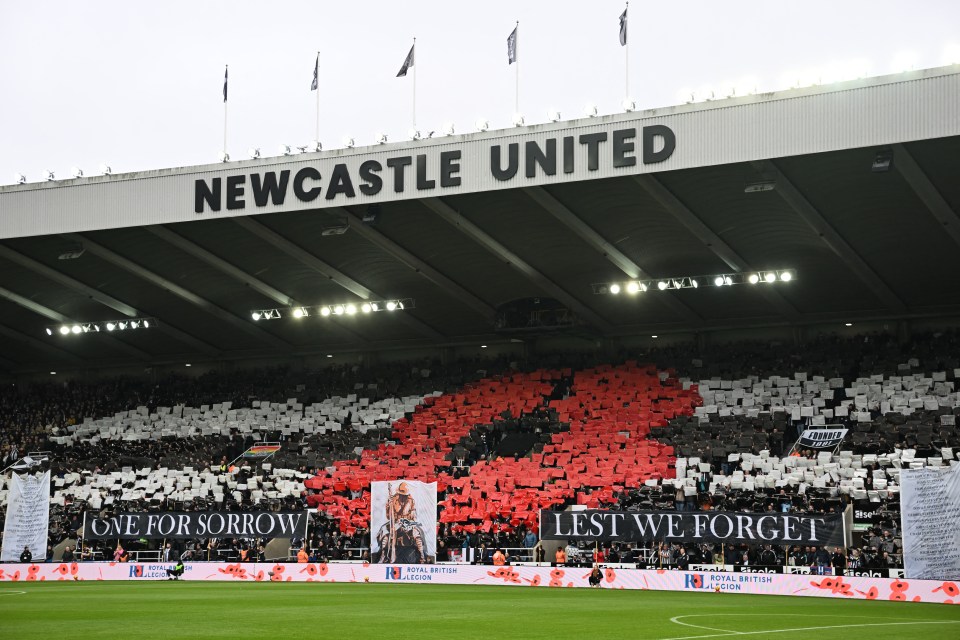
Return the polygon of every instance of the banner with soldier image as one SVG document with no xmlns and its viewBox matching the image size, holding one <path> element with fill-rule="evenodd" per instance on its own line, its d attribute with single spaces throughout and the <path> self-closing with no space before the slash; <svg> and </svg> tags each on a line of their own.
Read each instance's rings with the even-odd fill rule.
<svg viewBox="0 0 960 640">
<path fill-rule="evenodd" d="M 433 563 L 436 555 L 437 503 L 437 484 L 408 480 L 395 481 L 371 483 L 371 544 L 371 559 L 375 562 L 412 564 Z"/>
</svg>

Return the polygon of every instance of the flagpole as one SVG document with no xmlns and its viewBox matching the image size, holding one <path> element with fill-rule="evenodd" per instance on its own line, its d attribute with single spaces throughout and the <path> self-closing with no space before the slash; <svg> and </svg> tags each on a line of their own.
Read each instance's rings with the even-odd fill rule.
<svg viewBox="0 0 960 640">
<path fill-rule="evenodd" d="M 225 89 L 224 104 L 224 122 L 223 145 L 223 153 L 225 157 L 227 153 L 227 110 L 228 104 L 227 95 Z M 228 65 L 225 65 L 225 87 L 227 86 L 228 70 Z"/>
<path fill-rule="evenodd" d="M 629 64 L 630 60 L 629 51 L 629 45 L 630 41 L 629 34 L 629 23 L 627 23 L 627 36 L 625 42 L 625 58 L 626 62 L 625 67 L 625 100 L 630 99 L 629 80 Z M 629 1 L 627 1 L 625 12 L 629 10 Z M 629 20 L 629 16 L 627 14 L 627 20 Z"/>
<path fill-rule="evenodd" d="M 415 45 L 417 40 L 414 36 L 413 41 L 414 60 L 413 63 L 413 79 L 412 102 L 412 126 L 414 131 L 416 131 L 416 89 L 417 69 Z"/>
<path fill-rule="evenodd" d="M 519 20 L 516 23 L 516 37 L 514 45 L 515 58 L 516 62 L 515 77 L 515 114 L 520 114 L 519 105 L 519 27 Z"/>
<path fill-rule="evenodd" d="M 319 79 L 318 69 L 319 59 L 319 50 L 317 53 L 317 60 L 315 64 L 315 69 L 317 72 L 316 106 L 316 127 L 315 132 L 316 134 L 315 141 L 319 142 L 320 114 L 320 102 Z"/>
</svg>

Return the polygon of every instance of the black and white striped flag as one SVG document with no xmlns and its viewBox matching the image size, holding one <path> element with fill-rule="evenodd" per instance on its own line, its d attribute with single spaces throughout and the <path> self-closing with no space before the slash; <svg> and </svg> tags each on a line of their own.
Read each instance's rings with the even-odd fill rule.
<svg viewBox="0 0 960 640">
<path fill-rule="evenodd" d="M 619 34 L 619 41 L 622 47 L 627 44 L 627 33 L 628 7 L 624 11 L 619 18 L 620 23 Z"/>
<path fill-rule="evenodd" d="M 318 90 L 318 75 L 319 53 L 316 59 L 311 85 L 311 91 L 315 91 Z"/>
<path fill-rule="evenodd" d="M 228 67 L 225 67 L 225 71 L 223 87 L 223 100 L 225 104 L 227 102 L 228 92 Z"/>
<path fill-rule="evenodd" d="M 401 68 L 396 77 L 404 77 L 407 75 L 408 69 L 414 66 L 415 58 L 415 44 L 414 44 L 407 55 Z"/>
<path fill-rule="evenodd" d="M 518 25 L 511 33 L 507 39 L 508 57 L 508 65 L 517 62 L 518 59 L 517 55 Z"/>
</svg>

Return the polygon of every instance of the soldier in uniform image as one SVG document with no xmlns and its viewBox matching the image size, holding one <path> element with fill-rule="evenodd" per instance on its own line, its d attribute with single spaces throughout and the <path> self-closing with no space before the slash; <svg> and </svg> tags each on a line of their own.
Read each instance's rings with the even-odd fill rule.
<svg viewBox="0 0 960 640">
<path fill-rule="evenodd" d="M 388 498 L 385 506 L 387 522 L 383 525 L 377 535 L 377 540 L 380 546 L 379 563 L 394 563 L 398 562 L 425 563 L 427 559 L 424 548 L 424 535 L 422 527 L 417 518 L 417 510 L 415 500 L 410 494 L 409 488 L 406 482 L 400 482 L 395 492 L 388 489 Z"/>
</svg>

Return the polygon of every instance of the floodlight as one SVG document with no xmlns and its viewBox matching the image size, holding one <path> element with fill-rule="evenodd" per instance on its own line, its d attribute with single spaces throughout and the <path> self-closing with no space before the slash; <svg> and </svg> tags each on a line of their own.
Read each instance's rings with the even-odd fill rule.
<svg viewBox="0 0 960 640">
<path fill-rule="evenodd" d="M 333 358 L 333 354 L 327 354 L 326 357 L 329 358 Z"/>
<path fill-rule="evenodd" d="M 758 82 L 756 78 L 752 76 L 748 76 L 740 79 L 734 86 L 734 91 L 737 96 L 743 96 L 752 95 L 757 92 Z"/>
<path fill-rule="evenodd" d="M 782 272 L 780 275 L 780 279 L 784 282 L 788 282 L 792 280 L 792 274 L 789 272 Z"/>
<path fill-rule="evenodd" d="M 121 330 L 125 330 L 127 327 L 127 323 L 125 322 L 119 322 L 118 324 L 118 328 Z"/>
<path fill-rule="evenodd" d="M 142 322 L 144 328 L 149 328 L 150 326 L 149 320 L 143 320 L 143 324 Z"/>
<path fill-rule="evenodd" d="M 799 86 L 798 73 L 793 70 L 782 75 L 779 80 L 778 85 L 780 88 L 789 89 L 797 88 Z"/>
<path fill-rule="evenodd" d="M 695 98 L 693 90 L 688 88 L 684 88 L 677 92 L 677 102 L 680 103 L 689 104 L 695 101 Z"/>
<path fill-rule="evenodd" d="M 821 74 L 819 70 L 815 69 L 806 69 L 800 73 L 798 80 L 798 84 L 800 87 L 815 86 L 821 84 Z"/>
<path fill-rule="evenodd" d="M 944 50 L 942 57 L 942 63 L 945 65 L 960 64 L 960 45 L 956 44 L 949 44 Z"/>
<path fill-rule="evenodd" d="M 635 282 L 629 282 L 626 288 L 627 292 L 631 294 L 635 294 L 640 291 L 640 287 L 639 283 Z"/>
<path fill-rule="evenodd" d="M 111 166 L 104 163 L 99 165 L 99 172 L 103 175 L 110 175 L 112 174 L 112 170 Z"/>
<path fill-rule="evenodd" d="M 115 330 L 116 326 L 116 324 L 112 322 L 108 322 L 106 325 L 107 330 L 111 332 Z"/>
<path fill-rule="evenodd" d="M 321 316 L 323 317 L 327 317 L 331 314 L 331 309 L 328 307 L 322 307 L 320 311 Z"/>
<path fill-rule="evenodd" d="M 512 122 L 514 126 L 521 127 L 519 126 L 524 126 L 525 122 L 524 116 L 520 113 L 514 113 L 512 118 Z"/>
<path fill-rule="evenodd" d="M 488 130 L 490 125 L 488 120 L 480 118 L 476 121 L 475 126 L 479 132 L 483 132 Z"/>
<path fill-rule="evenodd" d="M 659 290 L 663 290 L 667 289 L 669 285 L 668 282 L 664 281 L 659 281 L 657 285 Z"/>
<path fill-rule="evenodd" d="M 357 307 L 353 304 L 350 304 L 346 305 L 345 310 L 348 315 L 354 315 L 357 311 Z"/>
<path fill-rule="evenodd" d="M 140 325 L 141 324 L 137 321 L 132 321 L 130 324 L 130 328 L 133 329 L 138 329 Z"/>
<path fill-rule="evenodd" d="M 222 150 L 219 154 L 219 161 L 225 163 L 230 161 L 230 157 L 228 153 Z"/>
<path fill-rule="evenodd" d="M 393 301 L 388 301 L 386 304 L 386 309 L 389 311 L 394 311 L 397 307 L 397 303 Z"/>
<path fill-rule="evenodd" d="M 248 149 L 248 154 L 251 159 L 256 159 L 260 158 L 260 150 L 261 149 L 252 147 Z"/>
<path fill-rule="evenodd" d="M 658 335 L 651 335 L 651 338 L 655 339 L 658 338 Z"/>
<path fill-rule="evenodd" d="M 363 303 L 361 307 L 361 311 L 366 314 L 370 313 L 372 310 L 372 306 L 368 303 Z"/>
<path fill-rule="evenodd" d="M 721 276 L 717 276 L 714 280 L 714 284 L 719 287 L 724 285 L 724 278 Z"/>
<path fill-rule="evenodd" d="M 293 314 L 294 318 L 302 318 L 304 315 L 304 309 L 299 307 L 294 309 Z"/>
<path fill-rule="evenodd" d="M 409 138 L 413 141 L 417 141 L 421 139 L 421 132 L 415 128 L 411 128 L 408 132 Z"/>
<path fill-rule="evenodd" d="M 335 315 L 342 315 L 344 312 L 344 306 L 342 305 L 338 305 L 334 307 L 333 311 Z"/>
<path fill-rule="evenodd" d="M 319 140 L 315 140 L 310 143 L 305 149 L 310 152 L 320 152 L 322 149 L 322 145 Z"/>
<path fill-rule="evenodd" d="M 626 112 L 633 112 L 636 108 L 636 103 L 629 98 L 625 98 L 621 104 L 622 109 Z"/>
<path fill-rule="evenodd" d="M 596 105 L 592 103 L 587 103 L 584 107 L 583 112 L 585 117 L 591 118 L 597 116 L 598 110 Z"/>
<path fill-rule="evenodd" d="M 454 135 L 455 131 L 455 127 L 454 123 L 450 122 L 445 122 L 442 126 L 443 134 L 449 136 Z"/>
<path fill-rule="evenodd" d="M 56 180 L 54 172 L 51 170 L 46 169 L 43 173 L 44 173 L 45 179 L 48 181 L 52 181 Z"/>
<path fill-rule="evenodd" d="M 387 142 L 387 135 L 384 133 L 377 133 L 375 139 L 376 144 L 380 144 L 380 145 L 388 143 Z"/>
<path fill-rule="evenodd" d="M 256 312 L 252 312 L 251 316 L 254 322 L 255 321 L 259 321 L 261 317 L 261 313 L 254 311 Z"/>
<path fill-rule="evenodd" d="M 84 174 L 82 169 L 78 167 L 72 167 L 71 170 L 71 175 L 75 178 L 79 178 L 83 177 Z"/>
<path fill-rule="evenodd" d="M 726 81 L 721 83 L 718 87 L 716 91 L 717 96 L 721 98 L 727 98 L 734 97 L 736 93 L 735 85 L 731 81 Z"/>
<path fill-rule="evenodd" d="M 291 147 L 285 144 L 281 144 L 278 150 L 280 155 L 285 156 L 290 156 L 292 153 Z"/>
<path fill-rule="evenodd" d="M 548 117 L 549 121 L 553 122 L 557 122 L 561 120 L 561 114 L 557 109 L 552 109 L 548 111 Z"/>
<path fill-rule="evenodd" d="M 725 276 L 724 279 L 724 284 L 728 286 L 732 285 L 733 281 L 731 277 L 729 276 Z"/>
<path fill-rule="evenodd" d="M 752 273 L 748 278 L 748 282 L 753 285 L 757 284 L 758 283 L 760 278 L 758 274 Z"/>
<path fill-rule="evenodd" d="M 776 281 L 776 274 L 772 272 L 769 272 L 765 274 L 764 278 L 767 283 L 772 283 Z"/>
<path fill-rule="evenodd" d="M 18 173 L 14 175 L 14 180 L 16 184 L 22 184 L 26 183 L 26 177 L 24 174 Z"/>
<path fill-rule="evenodd" d="M 46 330 L 46 332 L 48 336 L 52 336 L 53 334 L 53 332 L 51 328 L 47 327 Z"/>
<path fill-rule="evenodd" d="M 609 290 L 610 293 L 615 295 L 620 293 L 621 289 L 620 285 L 615 283 L 610 285 Z"/>
<path fill-rule="evenodd" d="M 698 288 L 699 284 L 697 280 L 691 278 L 690 281 L 690 286 L 693 288 Z"/>
<path fill-rule="evenodd" d="M 912 52 L 905 51 L 896 55 L 892 63 L 893 71 L 898 73 L 912 70 L 916 67 L 918 60 L 918 55 Z"/>
<path fill-rule="evenodd" d="M 371 308 L 372 311 L 375 312 L 379 311 L 379 304 L 376 302 L 374 302 L 370 304 Z"/>
<path fill-rule="evenodd" d="M 353 138 L 348 136 L 343 138 L 343 146 L 346 148 L 353 148 L 355 144 L 355 142 Z"/>
<path fill-rule="evenodd" d="M 82 329 L 79 325 L 73 325 L 70 330 L 73 334 L 77 334 L 81 333 Z"/>
<path fill-rule="evenodd" d="M 845 323 L 846 328 L 847 327 L 849 327 L 853 326 L 852 323 L 849 322 Z"/>
<path fill-rule="evenodd" d="M 698 101 L 709 101 L 715 99 L 715 93 L 713 89 L 708 85 L 704 85 L 695 92 L 695 96 Z"/>
</svg>

